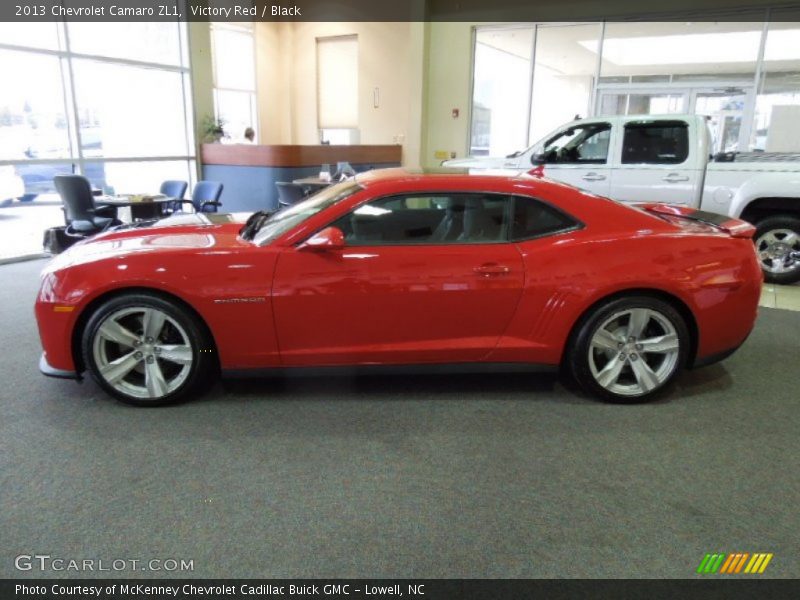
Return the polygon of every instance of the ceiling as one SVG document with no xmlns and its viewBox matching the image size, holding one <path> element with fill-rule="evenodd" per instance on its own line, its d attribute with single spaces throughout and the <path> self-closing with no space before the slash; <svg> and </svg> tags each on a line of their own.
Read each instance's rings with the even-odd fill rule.
<svg viewBox="0 0 800 600">
<path fill-rule="evenodd" d="M 758 21 L 744 22 L 631 22 L 606 24 L 604 52 L 601 71 L 602 76 L 691 74 L 754 74 L 763 22 Z M 594 75 L 597 67 L 597 50 L 602 27 L 600 23 L 571 25 L 540 25 L 537 32 L 536 63 L 556 73 L 567 75 Z M 800 41 L 800 22 L 781 22 L 770 24 L 765 56 L 768 71 L 788 71 L 800 69 Z M 477 42 L 526 59 L 530 59 L 535 27 L 514 25 L 502 28 L 482 28 L 477 31 Z M 675 56 L 673 61 L 670 54 L 673 47 Z"/>
</svg>

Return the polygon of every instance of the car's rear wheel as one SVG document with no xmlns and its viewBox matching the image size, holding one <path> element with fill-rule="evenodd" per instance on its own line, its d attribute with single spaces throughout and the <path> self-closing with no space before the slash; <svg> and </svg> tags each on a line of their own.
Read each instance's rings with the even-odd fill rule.
<svg viewBox="0 0 800 600">
<path fill-rule="evenodd" d="M 110 394 L 125 403 L 142 406 L 157 406 L 189 399 L 216 369 L 212 345 L 205 328 L 195 315 L 178 303 L 154 295 L 139 293 L 114 297 L 99 307 L 91 316 L 84 331 L 82 345 L 84 362 L 95 381 Z"/>
<path fill-rule="evenodd" d="M 675 308 L 665 301 L 650 296 L 633 296 L 614 299 L 597 307 L 583 320 L 571 342 L 566 355 L 567 363 L 574 378 L 585 391 L 608 401 L 630 403 L 650 400 L 669 385 L 684 366 L 690 345 L 689 331 L 683 318 Z"/>
<path fill-rule="evenodd" d="M 786 215 L 769 217 L 758 223 L 755 235 L 755 244 L 766 282 L 780 284 L 790 284 L 800 281 L 800 219 Z"/>
</svg>

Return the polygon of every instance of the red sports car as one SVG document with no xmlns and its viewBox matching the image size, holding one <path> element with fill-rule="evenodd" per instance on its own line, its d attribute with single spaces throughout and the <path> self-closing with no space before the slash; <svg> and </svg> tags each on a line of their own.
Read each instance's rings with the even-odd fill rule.
<svg viewBox="0 0 800 600">
<path fill-rule="evenodd" d="M 742 344 L 754 325 L 762 277 L 751 239 L 753 226 L 718 215 L 662 205 L 627 206 L 534 176 L 417 172 L 396 169 L 369 173 L 327 188 L 311 198 L 275 214 L 255 213 L 245 222 L 234 215 L 197 214 L 169 218 L 104 233 L 59 255 L 44 269 L 36 312 L 44 352 L 39 366 L 46 375 L 78 379 L 85 370 L 110 394 L 130 404 L 153 405 L 187 399 L 218 372 L 283 372 L 313 367 L 416 368 L 459 365 L 462 370 L 564 368 L 588 392 L 611 401 L 638 402 L 665 388 L 682 369 L 722 360 Z"/>
</svg>

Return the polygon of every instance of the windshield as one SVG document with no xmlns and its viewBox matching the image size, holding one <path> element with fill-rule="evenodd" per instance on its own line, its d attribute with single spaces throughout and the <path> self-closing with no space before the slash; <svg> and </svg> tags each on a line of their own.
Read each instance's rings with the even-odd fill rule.
<svg viewBox="0 0 800 600">
<path fill-rule="evenodd" d="M 264 222 L 252 240 L 258 245 L 263 245 L 273 241 L 288 231 L 314 215 L 343 200 L 362 189 L 354 180 L 348 180 L 323 189 L 309 198 L 275 214 Z"/>
</svg>

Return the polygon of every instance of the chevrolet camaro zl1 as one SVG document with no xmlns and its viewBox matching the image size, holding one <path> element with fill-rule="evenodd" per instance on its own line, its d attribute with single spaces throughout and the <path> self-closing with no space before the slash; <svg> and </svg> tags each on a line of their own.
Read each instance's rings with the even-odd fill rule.
<svg viewBox="0 0 800 600">
<path fill-rule="evenodd" d="M 318 367 L 503 369 L 562 368 L 588 393 L 610 401 L 639 402 L 664 389 L 684 369 L 722 360 L 742 344 L 754 325 L 762 278 L 751 240 L 754 228 L 745 222 L 691 209 L 655 204 L 627 206 L 540 177 L 387 170 L 371 172 L 332 186 L 278 214 L 256 213 L 246 219 L 224 214 L 191 214 L 123 227 L 78 244 L 53 259 L 44 269 L 35 311 L 44 350 L 39 366 L 46 375 L 78 379 L 85 370 L 110 394 L 130 404 L 155 405 L 186 399 L 200 392 L 215 374 L 319 371 Z"/>
</svg>

